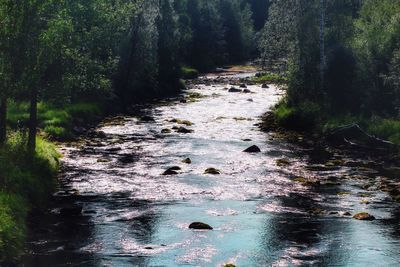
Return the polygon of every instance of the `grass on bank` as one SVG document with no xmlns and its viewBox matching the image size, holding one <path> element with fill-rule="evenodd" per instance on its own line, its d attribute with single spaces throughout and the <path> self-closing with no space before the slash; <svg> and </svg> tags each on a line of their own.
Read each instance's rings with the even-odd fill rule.
<svg viewBox="0 0 400 267">
<path fill-rule="evenodd" d="M 37 137 L 37 150 L 34 156 L 30 157 L 26 149 L 26 139 L 19 133 L 14 133 L 9 136 L 8 142 L 4 147 L 0 148 L 0 262 L 8 262 L 16 260 L 20 256 L 23 251 L 25 239 L 26 221 L 28 213 L 34 208 L 39 208 L 44 206 L 47 200 L 45 196 L 50 196 L 54 189 L 56 184 L 56 176 L 59 166 L 59 155 L 54 145 L 41 138 Z"/>
<path fill-rule="evenodd" d="M 253 79 L 254 82 L 259 83 L 267 83 L 282 84 L 286 84 L 288 80 L 284 75 L 281 75 L 277 73 L 267 72 L 259 72 L 261 73 L 257 73 L 255 77 Z"/>
<path fill-rule="evenodd" d="M 102 115 L 102 110 L 97 103 L 82 103 L 66 105 L 61 107 L 48 103 L 40 102 L 38 105 L 38 125 L 49 138 L 59 140 L 68 140 L 74 137 L 73 127 L 76 126 L 83 125 L 84 126 L 94 121 Z M 7 116 L 8 118 L 8 123 L 12 128 L 16 129 L 22 126 L 23 127 L 27 128 L 29 120 L 29 104 L 26 102 L 20 103 L 10 102 Z"/>
<path fill-rule="evenodd" d="M 277 123 L 286 128 L 293 130 L 300 130 L 305 131 L 309 130 L 322 133 L 326 133 L 333 129 L 347 125 L 353 124 L 357 124 L 368 133 L 374 136 L 391 142 L 399 146 L 400 146 L 400 120 L 392 118 L 368 117 L 349 115 L 332 116 L 326 115 L 318 104 L 311 102 L 302 103 L 299 107 L 291 107 L 283 100 L 275 107 L 274 112 Z"/>
</svg>

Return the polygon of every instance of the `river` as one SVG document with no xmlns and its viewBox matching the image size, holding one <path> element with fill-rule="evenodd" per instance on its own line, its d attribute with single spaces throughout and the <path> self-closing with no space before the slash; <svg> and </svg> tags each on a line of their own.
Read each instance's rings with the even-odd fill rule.
<svg viewBox="0 0 400 267">
<path fill-rule="evenodd" d="M 382 178 L 374 166 L 365 167 L 367 160 L 358 161 L 333 151 L 323 163 L 316 161 L 309 148 L 277 138 L 259 130 L 260 116 L 278 102 L 284 92 L 274 86 L 265 89 L 258 85 L 248 85 L 249 93 L 232 93 L 225 90 L 240 79 L 254 74 L 248 73 L 215 79 L 215 75 L 200 79 L 189 86 L 182 97 L 143 107 L 138 112 L 138 116 L 127 116 L 108 119 L 96 128 L 94 133 L 78 142 L 62 146 L 63 160 L 60 190 L 56 193 L 50 210 L 33 218 L 29 241 L 29 250 L 24 259 L 24 266 L 221 266 L 228 263 L 245 266 L 400 266 L 400 240 L 399 207 L 386 193 L 376 189 L 375 182 Z M 213 226 L 213 231 L 198 231 L 188 229 L 189 224 L 197 220 Z M 367 212 L 376 217 L 374 221 L 356 221 L 347 212 L 353 215 L 359 212 Z M 244 153 L 243 149 L 256 144 L 263 152 L 254 154 Z M 163 172 L 173 166 L 181 167 L 177 175 L 164 176 Z M 176 125 L 194 131 L 190 133 L 167 132 Z M 220 175 L 203 174 L 210 167 L 220 170 Z M 187 120 L 186 125 L 176 123 L 174 119 Z M 191 164 L 183 163 L 185 158 L 191 158 Z M 321 182 L 305 183 L 304 179 Z"/>
</svg>

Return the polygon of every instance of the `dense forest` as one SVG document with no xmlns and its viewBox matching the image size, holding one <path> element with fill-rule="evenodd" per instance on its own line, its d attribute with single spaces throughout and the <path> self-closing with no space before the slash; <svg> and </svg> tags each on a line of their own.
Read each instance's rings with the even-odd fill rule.
<svg viewBox="0 0 400 267">
<path fill-rule="evenodd" d="M 343 124 L 358 123 L 373 133 L 400 144 L 400 125 L 398 121 L 400 114 L 400 71 L 399 67 L 400 35 L 400 5 L 398 1 L 353 0 L 339 1 L 289 1 L 274 1 L 269 11 L 269 19 L 262 32 L 261 49 L 261 56 L 266 67 L 272 68 L 288 78 L 288 86 L 287 99 L 277 108 L 277 114 L 282 123 L 292 128 L 305 129 L 312 127 L 329 129 Z"/>
<path fill-rule="evenodd" d="M 52 192 L 60 155 L 48 140 L 70 140 L 82 131 L 81 127 L 94 122 L 113 112 L 130 113 L 132 105 L 176 94 L 185 88 L 184 79 L 196 78 L 200 74 L 223 66 L 253 61 L 259 63 L 262 70 L 259 81 L 266 82 L 279 80 L 287 91 L 286 97 L 275 108 L 275 116 L 280 124 L 291 129 L 326 131 L 341 125 L 356 123 L 371 133 L 394 143 L 400 144 L 400 2 L 395 0 L 180 0 L 32 0 L 28 1 L 2 0 L 0 6 L 0 261 L 14 259 L 20 254 L 24 245 L 25 223 L 29 210 L 44 205 L 44 197 Z"/>
</svg>

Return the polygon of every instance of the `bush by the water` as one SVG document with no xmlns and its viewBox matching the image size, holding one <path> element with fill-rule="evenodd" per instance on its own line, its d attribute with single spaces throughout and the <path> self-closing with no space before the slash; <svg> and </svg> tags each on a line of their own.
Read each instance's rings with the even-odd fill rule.
<svg viewBox="0 0 400 267">
<path fill-rule="evenodd" d="M 183 79 L 194 79 L 198 78 L 199 74 L 199 73 L 196 69 L 186 66 L 185 66 L 181 68 L 182 76 Z"/>
<path fill-rule="evenodd" d="M 261 73 L 257 73 L 255 77 L 253 79 L 254 82 L 261 83 L 268 83 L 283 84 L 287 82 L 288 80 L 287 78 L 282 75 L 275 73 L 268 72 L 265 72 Z"/>
<path fill-rule="evenodd" d="M 15 260 L 22 252 L 25 240 L 26 220 L 29 211 L 35 208 L 42 208 L 46 203 L 46 196 L 50 196 L 56 185 L 56 176 L 59 166 L 59 155 L 54 145 L 41 138 L 37 138 L 37 149 L 35 155 L 29 155 L 26 146 L 26 141 L 22 135 L 18 133 L 12 133 L 4 147 L 0 148 L 0 262 Z"/>
<path fill-rule="evenodd" d="M 295 107 L 291 107 L 286 101 L 282 101 L 275 107 L 274 111 L 277 122 L 281 125 L 289 129 L 298 130 L 305 130 L 314 128 L 316 126 L 320 111 L 321 110 L 318 104 L 310 102 L 304 103 L 300 105 Z"/>
</svg>

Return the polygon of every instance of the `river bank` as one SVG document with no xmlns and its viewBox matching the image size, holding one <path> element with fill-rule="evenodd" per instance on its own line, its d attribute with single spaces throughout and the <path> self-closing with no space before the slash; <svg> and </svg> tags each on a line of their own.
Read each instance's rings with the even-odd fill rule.
<svg viewBox="0 0 400 267">
<path fill-rule="evenodd" d="M 279 264 L 330 264 L 360 266 L 368 262 L 395 264 L 400 262 L 396 252 L 400 246 L 397 233 L 398 205 L 373 183 L 379 174 L 369 161 L 328 149 L 312 153 L 314 145 L 303 147 L 260 131 L 261 117 L 265 110 L 273 107 L 285 94 L 272 84 L 268 89 L 248 80 L 255 73 L 242 73 L 234 75 L 208 75 L 188 84 L 188 90 L 178 97 L 153 105 L 142 106 L 138 115 L 110 118 L 78 142 L 63 147 L 63 174 L 59 191 L 54 196 L 53 207 L 39 218 L 32 219 L 28 253 L 24 258 L 24 266 L 61 266 L 66 263 L 89 266 L 109 265 L 126 266 L 174 266 L 178 265 L 193 266 L 203 265 L 219 266 L 230 263 L 240 266 L 261 266 Z M 188 230 L 189 225 L 197 220 L 213 227 L 211 231 Z M 375 217 L 374 221 L 359 221 L 351 217 L 363 212 Z M 255 144 L 262 152 L 248 155 L 242 151 Z M 383 188 L 387 180 L 380 179 Z"/>
</svg>

